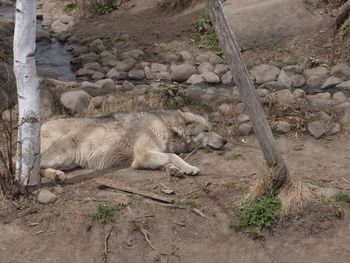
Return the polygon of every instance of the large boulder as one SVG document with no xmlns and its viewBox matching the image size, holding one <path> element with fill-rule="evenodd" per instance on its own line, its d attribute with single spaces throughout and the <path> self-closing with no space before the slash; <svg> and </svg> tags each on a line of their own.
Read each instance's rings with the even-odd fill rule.
<svg viewBox="0 0 350 263">
<path fill-rule="evenodd" d="M 253 77 L 255 78 L 255 82 L 258 84 L 262 84 L 267 82 L 274 81 L 276 80 L 278 76 L 280 71 L 277 67 L 270 65 L 265 64 L 261 64 L 252 68 L 251 72 L 250 72 Z"/>
<path fill-rule="evenodd" d="M 197 73 L 197 71 L 195 67 L 191 65 L 187 64 L 182 64 L 180 65 L 172 65 L 171 68 L 171 80 L 179 82 L 183 82 L 190 78 L 193 74 Z"/>
<path fill-rule="evenodd" d="M 89 102 L 91 98 L 91 97 L 86 91 L 79 89 L 75 90 L 71 90 L 63 93 L 60 97 L 60 101 L 64 107 L 68 109 L 70 111 L 71 115 L 76 115 L 82 113 L 85 109 Z"/>
</svg>

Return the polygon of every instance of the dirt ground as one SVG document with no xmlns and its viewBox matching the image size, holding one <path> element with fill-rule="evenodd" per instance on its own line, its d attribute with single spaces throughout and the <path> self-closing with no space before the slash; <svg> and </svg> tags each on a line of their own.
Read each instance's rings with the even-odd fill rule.
<svg viewBox="0 0 350 263">
<path fill-rule="evenodd" d="M 335 214 L 319 208 L 308 208 L 303 214 L 289 219 L 271 233 L 265 233 L 266 241 L 254 241 L 245 236 L 230 229 L 230 225 L 234 222 L 233 209 L 244 196 L 264 167 L 264 161 L 254 136 L 246 138 L 248 143 L 243 144 L 234 140 L 220 152 L 200 151 L 190 157 L 188 161 L 203 170 L 200 176 L 181 179 L 169 179 L 163 171 L 135 171 L 130 168 L 95 172 L 90 171 L 79 179 L 63 185 L 63 192 L 55 203 L 50 205 L 39 205 L 35 200 L 0 203 L 0 232 L 1 262 L 102 262 L 106 233 L 114 226 L 108 242 L 109 249 L 108 262 L 246 262 L 332 262 L 348 262 L 350 254 L 349 242 L 350 218 L 349 209 L 345 207 L 345 217 L 341 220 L 336 219 Z M 349 135 L 343 135 L 331 140 L 317 140 L 307 137 L 295 142 L 287 136 L 278 139 L 293 178 L 307 182 L 315 186 L 329 186 L 344 190 L 350 190 L 349 163 L 350 153 Z M 115 213 L 112 222 L 105 225 L 97 223 L 93 218 L 97 205 L 104 202 L 106 197 L 100 194 L 101 190 L 95 182 L 96 177 L 113 178 L 128 186 L 159 194 L 164 185 L 175 191 L 174 200 L 185 199 L 195 202 L 208 219 L 203 218 L 189 209 L 171 208 L 138 196 L 130 195 L 131 203 L 124 209 Z M 152 249 L 136 226 L 140 225 L 150 233 L 150 242 L 155 249 Z"/>
<path fill-rule="evenodd" d="M 265 241 L 254 241 L 245 236 L 230 229 L 230 225 L 234 222 L 234 209 L 244 197 L 266 166 L 255 136 L 249 136 L 243 144 L 236 138 L 231 138 L 223 151 L 215 152 L 202 150 L 189 157 L 188 162 L 200 168 L 202 172 L 199 176 L 182 179 L 171 179 L 162 171 L 136 171 L 129 168 L 100 171 L 75 171 L 70 174 L 72 178 L 62 185 L 62 193 L 49 184 L 44 185 L 58 194 L 58 201 L 49 205 L 38 204 L 35 194 L 29 199 L 6 201 L 0 198 L 0 262 L 8 263 L 43 262 L 105 262 L 103 257 L 107 235 L 112 228 L 108 243 L 108 262 L 124 263 L 153 262 L 186 263 L 237 262 L 241 263 L 282 262 L 310 263 L 349 262 L 350 254 L 350 207 L 344 207 L 344 218 L 338 219 L 331 209 L 311 206 L 300 214 L 281 222 L 278 228 L 265 234 Z M 120 49 L 139 48 L 147 53 L 149 61 L 163 62 L 167 53 L 185 50 L 198 54 L 206 50 L 189 44 L 195 23 L 204 12 L 203 5 L 198 5 L 183 12 L 160 11 L 155 5 L 155 0 L 144 1 L 130 1 L 120 10 L 108 15 L 82 21 L 71 31 L 80 37 L 112 37 L 124 33 L 129 34 L 129 41 L 120 43 Z M 282 150 L 292 177 L 315 188 L 330 187 L 350 192 L 350 151 L 349 134 L 342 134 L 335 137 L 316 140 L 308 136 L 295 140 L 289 136 L 279 136 L 277 140 Z M 129 195 L 130 203 L 120 211 L 115 212 L 111 222 L 106 224 L 99 224 L 93 217 L 98 204 L 113 203 L 114 196 L 110 189 L 100 189 L 95 180 L 100 177 L 116 179 L 124 185 L 165 196 L 161 191 L 165 186 L 175 191 L 173 198 L 191 200 L 207 218 L 198 215 L 189 208 L 182 209 L 172 207 L 134 195 Z M 279 62 L 294 59 L 300 60 L 311 55 L 329 61 L 330 51 L 318 45 L 327 42 L 333 33 L 327 29 L 325 33 L 313 35 L 292 46 L 269 49 L 251 47 L 243 54 L 249 66 L 265 62 Z M 340 44 L 336 58 L 347 61 L 349 51 L 342 48 Z M 140 229 L 149 231 L 149 244 Z"/>
</svg>

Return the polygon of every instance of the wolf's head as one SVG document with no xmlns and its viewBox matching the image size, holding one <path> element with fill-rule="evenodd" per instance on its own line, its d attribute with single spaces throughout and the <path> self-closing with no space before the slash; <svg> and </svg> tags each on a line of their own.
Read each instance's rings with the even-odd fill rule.
<svg viewBox="0 0 350 263">
<path fill-rule="evenodd" d="M 172 127 L 173 132 L 175 133 L 184 140 L 186 150 L 191 151 L 197 149 L 204 148 L 208 146 L 214 149 L 221 149 L 227 142 L 227 140 L 216 133 L 212 131 L 210 123 L 203 117 L 194 113 L 186 111 L 182 111 L 178 110 L 177 113 L 183 125 L 179 126 Z"/>
</svg>

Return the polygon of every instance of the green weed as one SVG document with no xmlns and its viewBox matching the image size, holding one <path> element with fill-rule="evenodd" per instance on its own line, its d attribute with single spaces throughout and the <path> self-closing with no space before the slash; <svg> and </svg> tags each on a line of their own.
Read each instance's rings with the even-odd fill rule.
<svg viewBox="0 0 350 263">
<path fill-rule="evenodd" d="M 232 228 L 236 231 L 245 233 L 249 236 L 254 239 L 263 238 L 261 231 L 264 229 L 272 229 L 277 223 L 279 218 L 280 210 L 282 205 L 280 200 L 273 196 L 266 196 L 260 198 L 253 202 L 248 202 L 242 205 L 236 212 L 236 221 Z"/>
<path fill-rule="evenodd" d="M 94 215 L 93 216 L 94 219 L 101 224 L 104 224 L 110 222 L 114 214 L 114 212 L 119 211 L 122 209 L 122 206 L 111 204 L 98 204 L 96 208 L 96 211 Z"/>
<path fill-rule="evenodd" d="M 181 199 L 183 200 L 179 200 L 175 201 L 175 204 L 181 206 L 187 206 L 193 208 L 199 207 L 198 203 L 193 200 L 187 199 Z"/>
<path fill-rule="evenodd" d="M 336 202 L 342 204 L 350 204 L 350 192 L 341 192 L 337 194 L 336 193 L 335 200 Z"/>
</svg>

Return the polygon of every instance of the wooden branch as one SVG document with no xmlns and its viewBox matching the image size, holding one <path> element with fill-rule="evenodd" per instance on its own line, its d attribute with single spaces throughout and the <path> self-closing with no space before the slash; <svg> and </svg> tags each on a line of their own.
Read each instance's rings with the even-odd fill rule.
<svg viewBox="0 0 350 263">
<path fill-rule="evenodd" d="M 134 188 L 123 186 L 121 186 L 119 182 L 111 179 L 100 178 L 96 180 L 97 183 L 103 186 L 109 187 L 118 190 L 123 191 L 129 193 L 135 194 L 149 198 L 154 200 L 163 202 L 168 203 L 174 203 L 174 199 L 165 197 L 159 196 L 155 194 L 139 190 Z"/>
<path fill-rule="evenodd" d="M 348 0 L 339 10 L 337 14 L 335 24 L 336 22 L 336 28 L 339 29 L 343 24 L 350 16 L 350 0 Z"/>
<path fill-rule="evenodd" d="M 104 249 L 103 262 L 106 263 L 108 258 L 108 251 L 109 253 L 108 246 L 108 241 L 110 236 L 113 229 L 113 225 L 108 232 L 105 237 L 104 244 Z"/>
<path fill-rule="evenodd" d="M 282 155 L 274 138 L 270 127 L 264 112 L 257 97 L 254 87 L 250 79 L 248 72 L 241 56 L 240 49 L 235 37 L 229 26 L 222 7 L 220 0 L 206 0 L 206 4 L 210 18 L 222 47 L 235 82 L 236 83 L 241 97 L 252 122 L 253 127 L 268 165 L 273 166 L 283 162 Z"/>
</svg>

